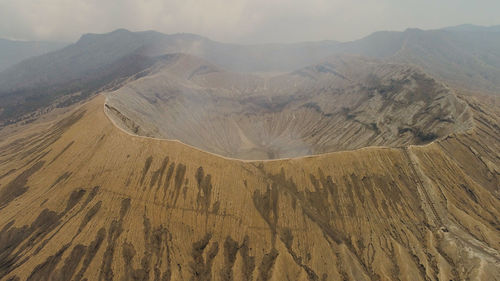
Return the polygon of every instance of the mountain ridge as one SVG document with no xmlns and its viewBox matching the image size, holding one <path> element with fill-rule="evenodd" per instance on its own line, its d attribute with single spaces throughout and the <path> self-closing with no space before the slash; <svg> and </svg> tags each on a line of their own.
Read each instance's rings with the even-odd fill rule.
<svg viewBox="0 0 500 281">
<path fill-rule="evenodd" d="M 155 57 L 170 53 L 185 53 L 198 56 L 231 71 L 242 72 L 286 72 L 319 63 L 331 55 L 352 54 L 366 56 L 391 62 L 415 65 L 431 75 L 455 88 L 496 95 L 500 90 L 500 37 L 491 32 L 475 31 L 423 30 L 409 29 L 402 32 L 377 32 L 361 39 L 350 42 L 321 41 L 291 44 L 244 45 L 221 43 L 194 34 L 180 34 L 166 35 L 155 31 L 135 32 L 120 30 L 106 34 L 84 34 L 78 42 L 50 55 L 45 55 L 29 59 L 0 73 L 0 98 L 7 96 L 16 96 L 16 105 L 12 105 L 4 98 L 1 103 L 4 107 L 0 111 L 0 122 L 7 124 L 28 118 L 34 113 L 21 110 L 23 103 L 31 103 L 35 112 L 57 101 L 58 97 L 86 92 L 78 100 L 84 100 L 115 80 L 126 78 L 122 76 L 117 77 L 110 74 L 109 65 L 118 63 L 126 57 L 144 56 L 143 61 L 154 61 Z M 121 68 L 131 68 L 125 72 L 129 77 L 151 65 L 138 63 L 132 66 L 124 64 Z M 109 78 L 99 80 L 93 73 L 101 71 L 105 73 L 100 75 Z"/>
<path fill-rule="evenodd" d="M 459 25 L 442 28 L 442 29 L 446 30 L 457 31 L 483 31 L 496 32 L 500 31 L 500 25 L 492 25 L 488 26 L 471 24 L 461 24 L 463 25 Z"/>
<path fill-rule="evenodd" d="M 63 48 L 67 43 L 62 42 L 42 41 L 32 41 L 12 40 L 0 38 L 0 72 L 1 72 L 18 63 L 28 58 L 37 56 L 45 54 L 55 50 Z"/>
</svg>

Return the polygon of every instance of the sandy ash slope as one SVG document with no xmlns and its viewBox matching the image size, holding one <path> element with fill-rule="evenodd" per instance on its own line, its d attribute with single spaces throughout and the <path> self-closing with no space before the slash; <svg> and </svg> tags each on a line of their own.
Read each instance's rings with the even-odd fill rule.
<svg viewBox="0 0 500 281">
<path fill-rule="evenodd" d="M 453 132 L 464 131 L 472 126 L 471 115 L 465 103 L 456 98 L 454 91 L 417 69 L 405 65 L 391 64 L 355 56 L 334 57 L 318 64 L 285 74 L 272 76 L 260 76 L 230 72 L 193 56 L 178 54 L 166 56 L 163 60 L 144 72 L 142 77 L 109 94 L 106 107 L 109 114 L 119 126 L 134 134 L 166 139 L 175 139 L 207 151 L 228 157 L 243 159 L 271 159 L 295 157 L 372 146 L 396 146 L 427 143 Z"/>
<path fill-rule="evenodd" d="M 83 106 L 44 128 L 25 129 L 0 142 L 0 280 L 358 280 L 500 280 L 500 133 L 498 108 L 482 104 L 471 98 L 456 98 L 470 112 L 470 127 L 421 146 L 411 145 L 399 148 L 373 147 L 295 159 L 270 161 L 242 161 L 225 159 L 190 147 L 178 142 L 131 136 L 115 126 L 104 112 L 105 96 L 98 96 Z"/>
</svg>

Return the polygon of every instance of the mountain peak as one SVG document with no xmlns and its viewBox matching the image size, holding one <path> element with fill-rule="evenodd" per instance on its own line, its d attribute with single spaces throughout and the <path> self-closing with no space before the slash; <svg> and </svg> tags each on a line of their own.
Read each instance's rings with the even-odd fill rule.
<svg viewBox="0 0 500 281">
<path fill-rule="evenodd" d="M 117 29 L 107 34 L 119 34 L 119 33 L 123 34 L 128 33 L 132 33 L 131 31 L 123 28 L 118 28 L 120 29 Z"/>
<path fill-rule="evenodd" d="M 122 29 L 117 29 L 111 32 L 107 33 L 100 34 L 94 33 L 89 33 L 83 34 L 77 42 L 77 44 L 92 41 L 96 39 L 108 37 L 112 36 L 113 37 L 119 36 L 130 35 L 134 33 L 126 29 L 120 28 Z"/>
<path fill-rule="evenodd" d="M 418 33 L 423 32 L 425 31 L 419 28 L 408 28 L 403 32 L 406 33 Z"/>
</svg>

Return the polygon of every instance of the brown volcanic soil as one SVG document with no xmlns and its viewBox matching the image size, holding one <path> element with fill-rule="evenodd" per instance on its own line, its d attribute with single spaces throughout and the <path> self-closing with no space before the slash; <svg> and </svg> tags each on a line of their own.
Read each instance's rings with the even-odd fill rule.
<svg viewBox="0 0 500 281">
<path fill-rule="evenodd" d="M 500 123 L 498 110 L 479 103 L 470 97 L 457 100 L 466 105 L 471 115 L 471 128 L 463 132 L 455 133 L 426 145 L 400 148 L 374 147 L 289 160 L 243 162 L 218 157 L 177 142 L 130 136 L 114 126 L 103 112 L 104 97 L 100 96 L 43 130 L 40 126 L 23 130 L 0 142 L 0 280 L 499 280 L 500 272 Z"/>
<path fill-rule="evenodd" d="M 227 72 L 207 62 L 192 56 L 179 54 L 168 56 L 162 61 L 143 73 L 142 77 L 107 95 L 106 110 L 117 125 L 133 134 L 180 141 L 206 151 L 232 158 L 245 159 L 271 159 L 297 157 L 337 151 L 350 150 L 370 146 L 386 146 L 397 147 L 412 144 L 425 144 L 455 132 L 465 131 L 472 126 L 472 117 L 466 103 L 457 98 L 452 90 L 420 71 L 410 66 L 384 63 L 359 57 L 336 57 L 325 62 L 290 73 L 269 77 Z"/>
</svg>

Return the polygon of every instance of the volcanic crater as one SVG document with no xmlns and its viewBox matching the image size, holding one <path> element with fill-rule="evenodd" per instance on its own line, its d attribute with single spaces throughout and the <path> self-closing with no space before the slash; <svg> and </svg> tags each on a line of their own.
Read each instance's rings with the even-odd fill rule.
<svg viewBox="0 0 500 281">
<path fill-rule="evenodd" d="M 385 146 L 394 147 L 428 143 L 453 133 L 466 130 L 472 127 L 472 116 L 466 103 L 459 99 L 452 90 L 415 67 L 378 61 L 357 56 L 332 57 L 319 64 L 282 74 L 244 73 L 230 72 L 194 56 L 182 54 L 171 54 L 163 57 L 152 67 L 130 78 L 123 86 L 106 94 L 105 111 L 115 124 L 131 134 L 162 139 L 177 140 L 205 151 L 226 157 L 247 160 L 263 160 L 300 157 L 338 151 L 352 150 L 370 146 Z"/>
</svg>

